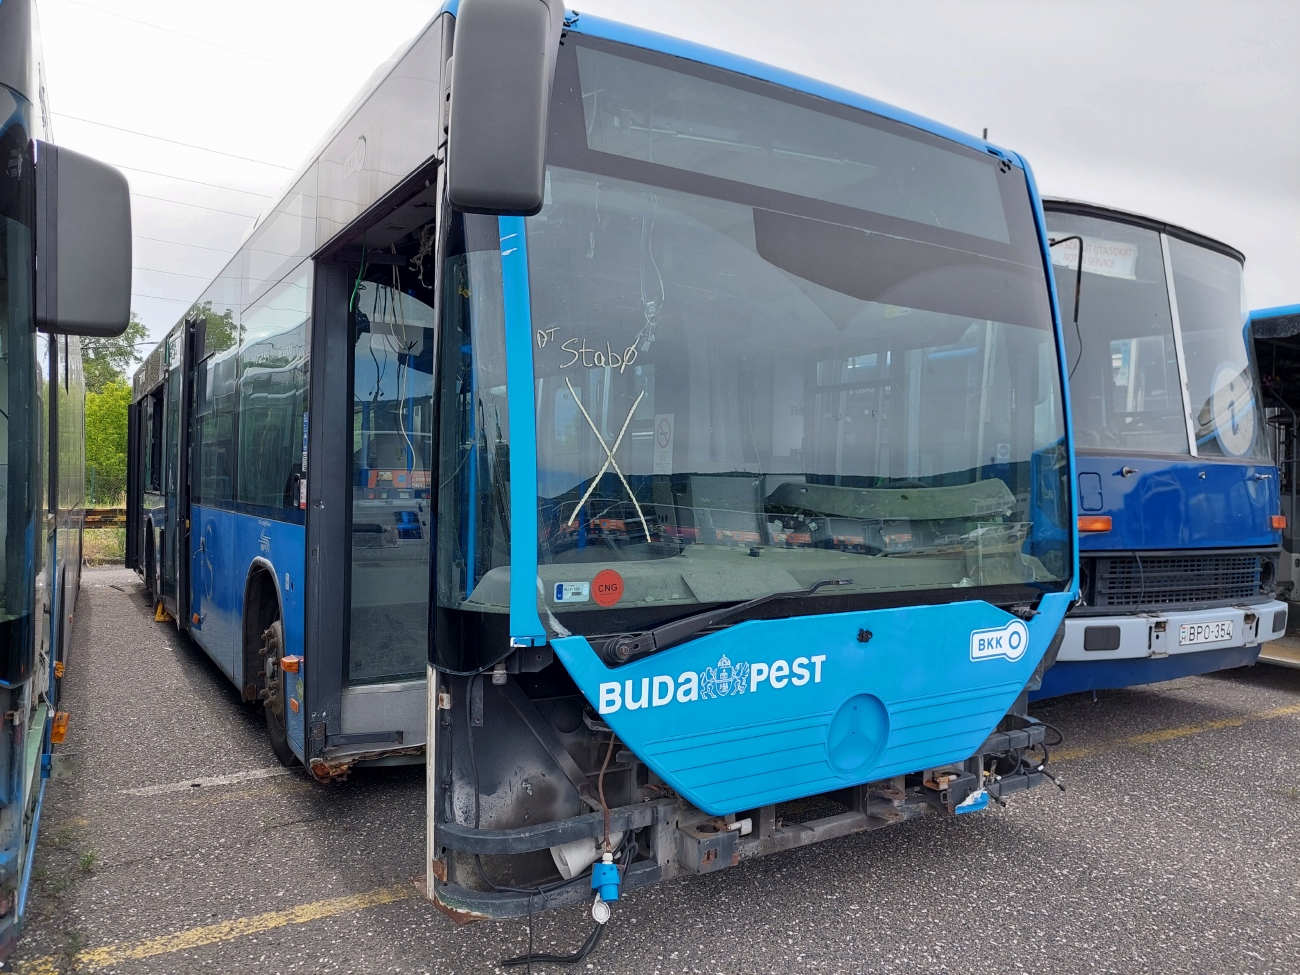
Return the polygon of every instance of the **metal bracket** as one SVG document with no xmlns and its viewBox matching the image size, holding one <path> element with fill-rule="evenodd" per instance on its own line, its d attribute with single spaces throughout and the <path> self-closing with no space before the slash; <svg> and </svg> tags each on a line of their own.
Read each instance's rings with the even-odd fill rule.
<svg viewBox="0 0 1300 975">
<path fill-rule="evenodd" d="M 556 735 L 551 724 L 545 721 L 515 682 L 510 682 L 500 690 L 538 741 L 577 791 L 581 799 L 592 809 L 601 809 L 593 783 L 582 770 Z M 475 683 L 481 688 L 481 681 Z"/>
</svg>

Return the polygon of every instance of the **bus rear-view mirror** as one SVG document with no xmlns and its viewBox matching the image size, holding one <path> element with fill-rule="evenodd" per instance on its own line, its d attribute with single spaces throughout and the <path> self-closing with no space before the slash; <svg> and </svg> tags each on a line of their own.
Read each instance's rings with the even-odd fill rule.
<svg viewBox="0 0 1300 975">
<path fill-rule="evenodd" d="M 36 283 L 36 327 L 49 333 L 103 337 L 121 335 L 130 319 L 132 244 L 129 188 L 126 180 L 117 169 L 68 149 L 38 141 L 35 167 L 37 200 L 36 229 L 37 266 Z"/>
<path fill-rule="evenodd" d="M 453 55 L 448 69 L 451 77 L 446 166 L 448 195 L 451 205 L 464 212 L 519 216 L 535 215 L 543 206 L 545 154 L 550 96 L 564 15 L 562 0 L 462 0 L 456 16 Z"/>
</svg>

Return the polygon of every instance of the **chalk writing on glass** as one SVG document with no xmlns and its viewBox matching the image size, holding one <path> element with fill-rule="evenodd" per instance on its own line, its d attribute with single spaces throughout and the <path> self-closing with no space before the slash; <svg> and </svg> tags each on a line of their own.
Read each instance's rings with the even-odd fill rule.
<svg viewBox="0 0 1300 975">
<path fill-rule="evenodd" d="M 606 456 L 605 461 L 575 508 L 567 525 L 571 528 L 576 521 L 580 510 L 589 499 L 606 472 L 612 467 L 627 493 L 636 511 L 647 540 L 652 539 L 643 513 L 635 494 L 614 457 L 645 394 L 644 390 L 638 395 L 627 415 L 612 448 L 608 445 L 594 421 L 586 409 L 571 381 L 566 377 L 566 383 L 572 397 L 597 439 Z"/>
<path fill-rule="evenodd" d="M 637 347 L 632 345 L 617 351 L 608 341 L 604 350 L 589 345 L 585 338 L 573 337 L 560 344 L 560 348 L 569 356 L 568 360 L 560 363 L 559 368 L 566 369 L 579 364 L 586 368 L 596 367 L 618 369 L 621 375 L 636 360 L 638 353 Z M 557 337 L 558 327 L 546 329 L 537 329 L 536 334 L 537 348 L 542 349 L 559 341 Z"/>
</svg>

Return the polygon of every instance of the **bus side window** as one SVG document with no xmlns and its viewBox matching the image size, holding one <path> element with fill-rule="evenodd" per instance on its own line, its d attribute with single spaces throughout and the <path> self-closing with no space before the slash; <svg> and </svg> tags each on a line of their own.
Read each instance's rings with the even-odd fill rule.
<svg viewBox="0 0 1300 975">
<path fill-rule="evenodd" d="M 310 260 L 243 313 L 237 370 L 237 424 L 238 458 L 236 463 L 237 501 L 270 508 L 297 509 L 297 484 L 302 474 L 302 434 L 307 395 L 307 350 L 309 341 L 312 265 Z"/>
<path fill-rule="evenodd" d="M 148 486 L 152 491 L 162 491 L 163 431 L 163 389 L 161 387 L 149 396 L 149 418 Z"/>
</svg>

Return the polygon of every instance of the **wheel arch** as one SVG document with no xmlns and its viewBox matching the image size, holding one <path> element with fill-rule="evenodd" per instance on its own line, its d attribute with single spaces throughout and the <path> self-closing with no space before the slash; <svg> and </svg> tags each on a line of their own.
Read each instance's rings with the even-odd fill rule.
<svg viewBox="0 0 1300 975">
<path fill-rule="evenodd" d="M 256 675 L 258 666 L 258 650 L 261 645 L 261 634 L 274 619 L 284 620 L 283 595 L 280 590 L 279 578 L 275 568 L 268 559 L 258 556 L 250 563 L 245 582 L 242 607 L 242 660 L 241 689 L 245 700 L 256 701 L 259 688 L 256 683 L 250 683 L 250 678 Z M 268 598 L 268 587 L 271 594 Z"/>
</svg>

